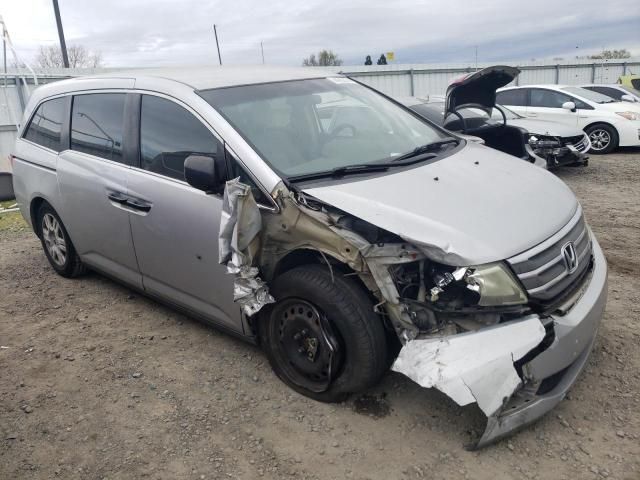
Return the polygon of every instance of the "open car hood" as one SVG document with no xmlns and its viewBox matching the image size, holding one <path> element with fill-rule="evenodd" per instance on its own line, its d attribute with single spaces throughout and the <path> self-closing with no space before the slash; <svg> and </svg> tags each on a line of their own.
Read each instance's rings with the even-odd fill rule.
<svg viewBox="0 0 640 480">
<path fill-rule="evenodd" d="M 495 65 L 469 74 L 455 81 L 447 88 L 445 104 L 445 117 L 462 107 L 474 107 L 484 109 L 489 115 L 496 103 L 496 90 L 508 84 L 519 75 L 520 71 L 518 68 L 500 65 Z"/>
</svg>

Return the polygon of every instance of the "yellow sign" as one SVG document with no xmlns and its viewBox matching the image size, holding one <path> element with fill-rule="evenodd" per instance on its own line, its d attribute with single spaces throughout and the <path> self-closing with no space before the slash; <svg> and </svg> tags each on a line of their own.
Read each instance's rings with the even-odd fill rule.
<svg viewBox="0 0 640 480">
<path fill-rule="evenodd" d="M 386 56 L 387 61 L 394 61 L 394 52 L 388 52 L 387 51 Z"/>
</svg>

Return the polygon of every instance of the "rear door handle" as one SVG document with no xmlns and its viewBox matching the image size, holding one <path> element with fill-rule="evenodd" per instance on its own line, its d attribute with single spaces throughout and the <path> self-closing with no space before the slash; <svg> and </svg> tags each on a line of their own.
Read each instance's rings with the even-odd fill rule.
<svg viewBox="0 0 640 480">
<path fill-rule="evenodd" d="M 538 115 L 535 113 L 527 113 L 526 115 L 530 117 L 535 117 Z"/>
<path fill-rule="evenodd" d="M 123 205 L 127 203 L 128 199 L 128 198 L 124 193 L 115 191 L 117 192 L 111 192 L 107 194 L 108 199 L 116 203 Z"/>
<path fill-rule="evenodd" d="M 135 210 L 143 212 L 149 212 L 152 206 L 153 205 L 149 202 L 131 197 L 125 202 L 127 206 Z"/>
</svg>

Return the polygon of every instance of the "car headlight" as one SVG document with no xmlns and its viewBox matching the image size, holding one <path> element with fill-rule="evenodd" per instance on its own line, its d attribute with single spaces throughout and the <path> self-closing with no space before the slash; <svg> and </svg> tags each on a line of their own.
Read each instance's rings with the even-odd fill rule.
<svg viewBox="0 0 640 480">
<path fill-rule="evenodd" d="M 615 112 L 616 114 L 625 118 L 629 120 L 636 120 L 640 119 L 640 115 L 634 112 L 626 111 L 622 112 Z"/>
<path fill-rule="evenodd" d="M 438 304 L 445 309 L 448 304 L 454 307 L 470 307 L 474 306 L 489 307 L 510 306 L 523 304 L 527 303 L 527 296 L 518 281 L 506 266 L 501 261 L 484 265 L 458 268 L 452 271 L 436 271 L 432 277 L 434 286 L 430 290 L 430 302 Z"/>
<path fill-rule="evenodd" d="M 470 268 L 464 279 L 469 289 L 478 292 L 480 297 L 478 303 L 479 306 L 489 306 L 512 305 L 522 304 L 527 302 L 527 296 L 512 273 L 507 269 L 503 263 L 499 262 Z"/>
<path fill-rule="evenodd" d="M 543 149 L 556 148 L 561 146 L 561 142 L 556 138 L 552 137 L 542 136 L 530 135 L 528 141 L 529 145 L 534 149 Z"/>
</svg>

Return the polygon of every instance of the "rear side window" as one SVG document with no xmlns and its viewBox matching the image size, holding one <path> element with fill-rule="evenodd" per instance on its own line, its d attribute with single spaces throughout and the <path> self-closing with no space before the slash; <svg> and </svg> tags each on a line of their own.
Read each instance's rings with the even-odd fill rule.
<svg viewBox="0 0 640 480">
<path fill-rule="evenodd" d="M 621 100 L 621 98 L 624 94 L 624 93 L 614 88 L 609 87 L 596 86 L 584 87 L 591 90 L 604 95 L 608 96 L 617 100 Z"/>
<path fill-rule="evenodd" d="M 62 150 L 61 134 L 64 121 L 65 107 L 67 99 L 63 97 L 43 102 L 36 111 L 24 135 L 25 139 L 58 152 Z"/>
<path fill-rule="evenodd" d="M 146 170 L 161 174 L 179 180 L 184 180 L 184 163 L 186 158 L 193 154 L 209 156 L 215 156 L 218 152 L 218 141 L 210 131 L 192 114 L 184 108 L 167 99 L 143 94 L 141 103 L 140 140 L 141 167 Z"/>
<path fill-rule="evenodd" d="M 556 91 L 540 89 L 532 89 L 530 101 L 530 106 L 537 107 L 557 108 L 561 108 L 564 102 L 572 101 L 571 97 Z"/>
<path fill-rule="evenodd" d="M 71 127 L 71 149 L 118 162 L 124 163 L 123 156 L 123 128 L 125 101 L 125 94 L 115 93 L 91 94 L 74 96 L 73 101 Z"/>
<path fill-rule="evenodd" d="M 497 98 L 496 103 L 505 105 L 510 106 L 527 106 L 527 97 L 528 89 L 514 89 L 505 91 L 497 92 Z"/>
</svg>

